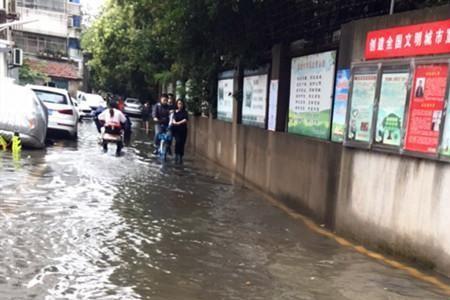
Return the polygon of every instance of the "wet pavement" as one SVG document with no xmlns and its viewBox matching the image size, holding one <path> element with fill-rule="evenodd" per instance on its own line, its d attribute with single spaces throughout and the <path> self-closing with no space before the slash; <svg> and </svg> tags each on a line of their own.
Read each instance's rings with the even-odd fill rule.
<svg viewBox="0 0 450 300">
<path fill-rule="evenodd" d="M 14 160 L 9 153 L 0 153 L 0 299 L 163 299 L 167 300 L 220 299 L 449 299 L 432 286 L 412 278 L 401 271 L 390 268 L 311 232 L 305 226 L 271 205 L 254 192 L 238 184 L 233 184 L 231 178 L 216 167 L 202 160 L 189 158 L 184 166 L 177 166 L 171 163 L 163 164 L 150 155 L 150 140 L 138 129 L 131 145 L 119 159 L 114 156 L 114 146 L 108 154 L 103 154 L 98 144 L 93 124 L 88 122 L 80 126 L 79 142 L 59 141 L 45 151 L 24 151 L 20 160 Z"/>
</svg>

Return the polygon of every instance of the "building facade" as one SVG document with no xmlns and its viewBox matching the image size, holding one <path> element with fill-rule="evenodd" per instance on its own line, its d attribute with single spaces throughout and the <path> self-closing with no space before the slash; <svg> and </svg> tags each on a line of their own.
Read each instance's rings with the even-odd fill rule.
<svg viewBox="0 0 450 300">
<path fill-rule="evenodd" d="M 8 76 L 8 69 L 9 53 L 12 46 L 11 35 L 11 31 L 7 28 L 0 28 L 0 79 Z M 14 1 L 8 0 L 0 0 L 0 26 L 10 21 L 15 16 L 14 11 Z"/>
<path fill-rule="evenodd" d="M 17 47 L 23 49 L 25 58 L 25 63 L 32 69 L 45 74 L 53 85 L 60 88 L 68 89 L 71 93 L 75 93 L 81 87 L 83 70 L 83 57 L 80 47 L 81 25 L 81 9 L 80 0 L 17 0 L 17 12 L 22 19 L 33 20 L 37 21 L 15 27 L 12 33 L 13 39 Z"/>
<path fill-rule="evenodd" d="M 0 79 L 6 76 L 6 53 L 3 52 L 5 47 L 1 41 L 0 44 Z M 0 24 L 5 23 L 6 23 L 6 14 L 5 5 L 4 1 L 0 1 Z M 4 36 L 3 32 L 0 31 L 0 40 L 5 40 L 5 36 Z"/>
</svg>

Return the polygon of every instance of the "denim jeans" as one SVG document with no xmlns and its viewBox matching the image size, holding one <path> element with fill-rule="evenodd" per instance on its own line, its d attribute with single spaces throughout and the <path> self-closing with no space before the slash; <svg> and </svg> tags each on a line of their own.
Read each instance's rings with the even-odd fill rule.
<svg viewBox="0 0 450 300">
<path fill-rule="evenodd" d="M 156 149 L 158 149 L 160 145 L 159 134 L 161 131 L 161 125 L 159 124 L 155 124 L 154 127 L 154 145 Z"/>
</svg>

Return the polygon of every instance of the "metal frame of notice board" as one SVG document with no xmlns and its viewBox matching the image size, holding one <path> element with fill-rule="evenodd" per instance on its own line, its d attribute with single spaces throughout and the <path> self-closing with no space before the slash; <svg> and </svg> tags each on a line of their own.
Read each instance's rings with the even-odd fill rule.
<svg viewBox="0 0 450 300">
<path fill-rule="evenodd" d="M 329 143 L 333 142 L 331 138 L 332 134 L 333 116 L 334 106 L 335 88 L 339 63 L 339 48 L 329 47 L 323 47 L 319 49 L 321 50 L 316 49 L 315 51 L 306 51 L 302 50 L 294 51 L 291 50 L 289 57 L 289 80 L 288 113 L 285 121 L 284 132 L 288 134 L 307 139 L 316 141 Z M 328 52 L 335 52 L 334 70 L 332 87 L 331 90 L 331 96 L 329 124 L 328 136 L 327 138 L 323 138 L 301 134 L 297 133 L 289 132 L 289 110 L 291 105 L 292 71 L 292 63 L 294 59 L 299 58 L 322 54 Z"/>
<path fill-rule="evenodd" d="M 220 81 L 233 79 L 233 89 L 232 93 L 234 93 L 235 88 L 234 83 L 234 79 L 236 75 L 237 70 L 228 70 L 222 72 L 218 74 L 216 82 L 216 83 L 218 89 L 219 83 Z M 230 120 L 219 118 L 219 105 L 218 100 L 219 90 L 217 90 L 217 94 L 215 100 L 217 104 L 217 112 L 216 119 L 220 121 L 228 123 L 232 123 L 233 121 L 233 117 L 232 115 L 231 120 Z M 235 104 L 233 100 L 232 107 L 232 114 L 233 114 L 234 106 Z M 234 98 L 234 94 L 232 97 Z"/>
<path fill-rule="evenodd" d="M 263 65 L 260 67 L 252 70 L 250 69 L 246 69 L 244 70 L 242 79 L 244 82 L 244 78 L 247 77 L 262 75 L 267 75 L 266 92 L 266 102 L 264 126 L 260 126 L 248 124 L 244 124 L 242 118 L 243 120 L 243 116 L 241 115 L 240 125 L 252 127 L 267 130 L 268 126 L 269 102 L 270 88 L 271 74 L 272 66 L 269 62 L 268 64 Z M 244 101 L 243 101 L 240 104 L 242 107 L 243 110 Z M 244 83 L 242 83 L 242 87 L 244 88 Z"/>
<path fill-rule="evenodd" d="M 370 62 L 371 63 L 359 64 L 352 64 L 351 71 L 351 75 L 349 87 L 349 93 L 346 116 L 346 127 L 344 141 L 344 146 L 365 149 L 370 149 L 371 147 L 373 135 L 373 123 L 374 109 L 376 101 L 377 93 L 378 88 L 377 87 L 379 81 L 381 65 L 380 63 Z M 354 82 L 355 76 L 359 76 L 362 75 L 376 75 L 376 81 L 375 92 L 372 107 L 372 116 L 371 121 L 372 127 L 370 130 L 369 142 L 359 141 L 356 140 L 356 132 L 354 139 L 348 139 L 352 129 L 350 125 L 352 112 L 353 100 L 353 96 Z"/>
<path fill-rule="evenodd" d="M 450 156 L 441 155 L 441 150 L 447 116 L 447 106 L 450 105 L 449 101 L 450 95 L 450 55 L 436 57 L 410 58 L 383 60 L 377 60 L 357 63 L 353 63 L 351 67 L 351 75 L 349 89 L 348 107 L 346 118 L 346 127 L 344 141 L 344 146 L 348 147 L 402 155 L 413 157 L 450 162 Z M 444 100 L 444 104 L 439 131 L 439 142 L 436 154 L 430 154 L 419 152 L 410 151 L 405 149 L 405 142 L 410 110 L 411 100 L 411 91 L 414 84 L 414 79 L 417 65 L 432 65 L 434 64 L 444 64 L 448 65 L 448 70 Z M 401 132 L 401 140 L 399 146 L 387 145 L 375 141 L 378 118 L 380 99 L 380 94 L 382 86 L 382 76 L 386 73 L 405 73 L 409 73 Z M 376 75 L 376 81 L 375 94 L 372 106 L 372 113 L 370 133 L 370 137 L 368 142 L 357 141 L 349 139 L 350 123 L 353 101 L 353 97 L 354 79 L 356 75 Z M 448 120 L 450 123 L 450 115 Z"/>
</svg>

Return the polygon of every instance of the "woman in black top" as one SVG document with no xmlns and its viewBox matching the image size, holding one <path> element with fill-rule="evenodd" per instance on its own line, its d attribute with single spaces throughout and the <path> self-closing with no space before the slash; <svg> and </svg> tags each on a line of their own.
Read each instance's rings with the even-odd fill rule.
<svg viewBox="0 0 450 300">
<path fill-rule="evenodd" d="M 187 137 L 187 130 L 188 114 L 185 108 L 184 102 L 180 99 L 178 99 L 176 105 L 176 109 L 173 115 L 172 128 L 172 132 L 174 136 L 175 140 L 175 162 L 181 164 L 183 163 L 184 150 Z"/>
</svg>

